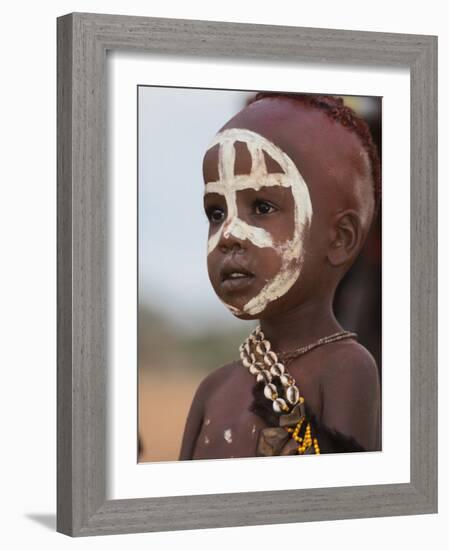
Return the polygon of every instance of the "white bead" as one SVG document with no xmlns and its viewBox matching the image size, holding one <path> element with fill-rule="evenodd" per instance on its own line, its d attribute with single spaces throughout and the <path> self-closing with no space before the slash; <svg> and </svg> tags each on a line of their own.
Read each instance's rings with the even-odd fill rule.
<svg viewBox="0 0 449 550">
<path fill-rule="evenodd" d="M 267 352 L 264 357 L 264 363 L 269 367 L 278 362 L 278 360 L 277 355 L 271 350 Z"/>
<path fill-rule="evenodd" d="M 244 367 L 248 368 L 253 364 L 247 357 L 243 357 L 245 358 L 242 358 L 242 363 Z"/>
<path fill-rule="evenodd" d="M 299 400 L 299 392 L 298 388 L 294 385 L 291 386 L 290 385 L 286 391 L 286 396 L 288 401 L 293 405 L 295 405 Z"/>
<path fill-rule="evenodd" d="M 275 364 L 271 366 L 270 371 L 273 376 L 280 376 L 285 373 L 285 368 L 283 364 L 281 363 L 275 363 Z"/>
<path fill-rule="evenodd" d="M 273 407 L 274 411 L 278 413 L 285 412 L 285 410 L 287 407 L 287 405 L 284 399 L 280 398 L 278 398 L 273 401 Z"/>
<path fill-rule="evenodd" d="M 277 390 L 275 385 L 271 383 L 270 383 L 266 385 L 264 389 L 264 394 L 266 398 L 271 399 L 276 399 L 277 395 Z"/>
<path fill-rule="evenodd" d="M 259 354 L 262 355 L 266 353 L 271 350 L 271 345 L 269 341 L 265 340 L 263 340 L 257 345 L 256 349 Z"/>
<path fill-rule="evenodd" d="M 258 374 L 262 369 L 263 371 L 263 364 L 259 362 L 255 362 L 257 363 L 252 364 L 249 368 L 250 373 L 254 375 Z"/>
<path fill-rule="evenodd" d="M 256 352 L 261 356 L 263 356 L 265 352 L 262 348 L 261 344 L 260 343 L 256 345 Z"/>
<path fill-rule="evenodd" d="M 284 387 L 285 386 L 289 386 L 293 384 L 294 384 L 294 380 L 292 376 L 288 374 L 284 374 L 280 376 L 280 380 Z"/>
<path fill-rule="evenodd" d="M 256 378 L 257 382 L 271 383 L 272 377 L 269 371 L 264 369 L 258 374 Z"/>
</svg>

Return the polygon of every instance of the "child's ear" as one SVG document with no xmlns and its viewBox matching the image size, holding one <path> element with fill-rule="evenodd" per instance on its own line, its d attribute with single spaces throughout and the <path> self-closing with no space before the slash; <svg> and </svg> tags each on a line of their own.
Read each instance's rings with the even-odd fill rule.
<svg viewBox="0 0 449 550">
<path fill-rule="evenodd" d="M 354 259 L 360 248 L 363 238 L 361 221 L 358 213 L 353 210 L 345 210 L 337 215 L 334 219 L 331 230 L 330 237 L 330 242 L 328 250 L 328 261 L 335 267 L 340 266 Z"/>
</svg>

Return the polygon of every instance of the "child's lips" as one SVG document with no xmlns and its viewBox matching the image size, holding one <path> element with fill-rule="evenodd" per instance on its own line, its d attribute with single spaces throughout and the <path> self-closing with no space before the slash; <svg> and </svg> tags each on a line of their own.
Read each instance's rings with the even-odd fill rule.
<svg viewBox="0 0 449 550">
<path fill-rule="evenodd" d="M 240 263 L 232 260 L 226 262 L 220 273 L 221 279 L 221 286 L 224 290 L 229 291 L 241 290 L 246 288 L 253 283 L 256 276 Z"/>
<path fill-rule="evenodd" d="M 227 291 L 232 291 L 241 290 L 245 289 L 252 284 L 255 278 L 254 274 L 247 270 L 240 267 L 236 267 L 231 269 L 228 268 L 224 269 L 221 275 L 221 288 Z"/>
<path fill-rule="evenodd" d="M 222 289 L 228 291 L 232 291 L 243 290 L 247 288 L 253 284 L 255 277 L 253 274 L 244 274 L 246 275 L 233 278 L 229 277 L 222 280 L 221 285 Z"/>
</svg>

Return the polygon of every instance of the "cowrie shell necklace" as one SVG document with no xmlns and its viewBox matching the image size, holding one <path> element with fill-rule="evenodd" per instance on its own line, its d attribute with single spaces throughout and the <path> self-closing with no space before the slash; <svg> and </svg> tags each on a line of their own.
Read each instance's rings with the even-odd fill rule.
<svg viewBox="0 0 449 550">
<path fill-rule="evenodd" d="M 276 354 L 272 349 L 270 341 L 266 339 L 259 324 L 239 347 L 241 363 L 256 377 L 257 382 L 264 382 L 264 396 L 272 401 L 273 410 L 277 413 L 289 414 L 298 403 L 304 415 L 304 398 L 301 396 L 295 380 L 287 371 L 285 363 L 322 345 L 344 339 L 358 337 L 355 333 L 347 331 L 341 331 L 322 338 L 311 344 L 304 346 L 293 351 Z M 279 378 L 282 385 L 283 395 L 279 395 L 278 390 L 273 382 L 273 378 Z"/>
</svg>

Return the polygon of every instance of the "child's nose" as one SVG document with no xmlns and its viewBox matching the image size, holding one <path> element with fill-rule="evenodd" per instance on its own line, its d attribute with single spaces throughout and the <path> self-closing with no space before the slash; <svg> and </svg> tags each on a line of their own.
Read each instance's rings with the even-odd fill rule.
<svg viewBox="0 0 449 550">
<path fill-rule="evenodd" d="M 222 236 L 227 239 L 231 236 L 233 231 L 237 224 L 237 220 L 236 216 L 231 216 L 226 220 L 223 226 Z"/>
<path fill-rule="evenodd" d="M 229 219 L 224 223 L 223 228 L 220 239 L 218 245 L 221 251 L 225 252 L 229 249 L 234 248 L 243 248 L 243 244 L 246 238 L 242 234 L 241 228 L 239 223 L 238 218 L 234 217 Z"/>
</svg>

